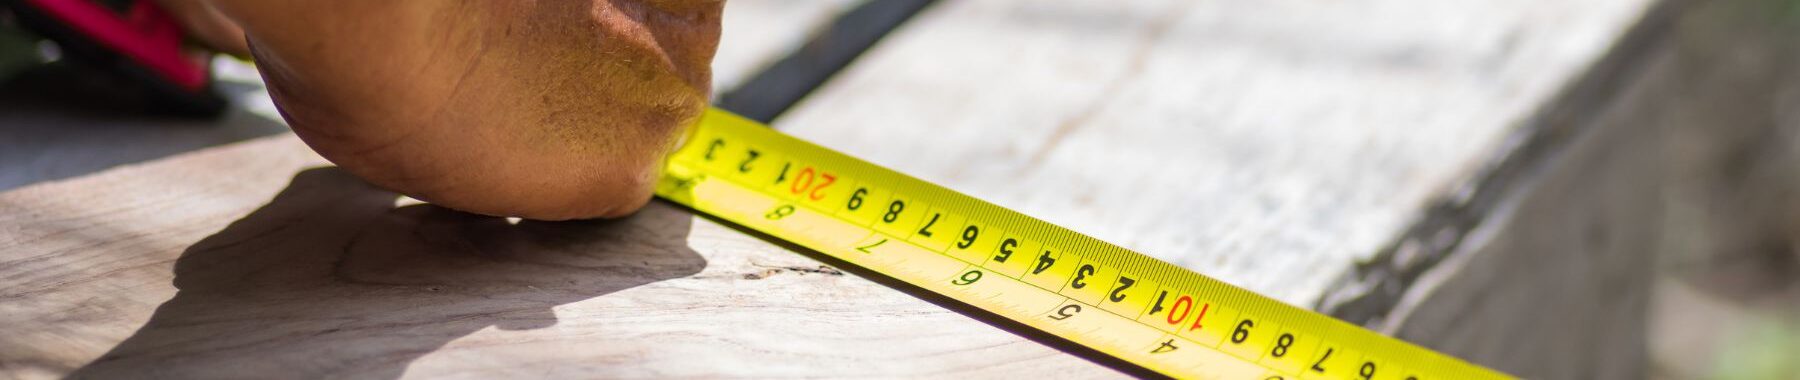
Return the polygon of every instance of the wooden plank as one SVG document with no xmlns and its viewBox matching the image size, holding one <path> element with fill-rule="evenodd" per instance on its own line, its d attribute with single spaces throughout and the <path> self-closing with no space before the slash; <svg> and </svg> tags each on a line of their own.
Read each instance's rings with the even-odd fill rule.
<svg viewBox="0 0 1800 380">
<path fill-rule="evenodd" d="M 124 164 L 146 161 L 204 148 L 286 132 L 285 124 L 264 91 L 258 73 L 246 63 L 227 58 L 217 58 L 213 66 L 221 84 L 219 91 L 235 105 L 218 120 L 191 120 L 163 117 L 144 117 L 141 100 L 115 94 L 131 83 L 118 83 L 95 76 L 92 69 L 60 64 L 32 69 L 0 83 L 0 191 L 42 181 L 76 177 Z M 860 0 L 801 1 L 797 0 L 729 1 L 724 15 L 722 41 L 713 65 L 715 96 L 737 89 L 756 74 L 795 52 L 838 16 L 864 3 Z"/>
<path fill-rule="evenodd" d="M 1779 316 L 1791 302 L 1723 301 L 1718 296 L 1782 299 L 1784 273 L 1793 279 L 1792 250 L 1800 208 L 1795 196 L 1800 120 L 1788 115 L 1800 56 L 1800 46 L 1792 44 L 1793 18 L 1769 17 L 1786 5 L 1771 1 L 1728 2 L 1680 1 L 1659 17 L 1662 38 L 1652 39 L 1628 65 L 1608 71 L 1618 95 L 1607 96 L 1575 90 L 1572 101 L 1548 111 L 1543 128 L 1582 124 L 1588 127 L 1564 136 L 1571 148 L 1534 170 L 1541 172 L 1505 198 L 1510 210 L 1473 233 L 1403 299 L 1381 328 L 1408 338 L 1434 337 L 1446 351 L 1487 358 L 1528 378 L 1707 378 L 1756 366 L 1720 362 L 1746 357 L 1729 351 L 1766 353 L 1781 349 L 1779 344 L 1757 346 L 1754 339 L 1732 342 L 1731 337 L 1758 330 L 1760 337 L 1781 336 L 1779 329 L 1759 330 L 1759 315 Z M 1735 285 L 1698 291 L 1687 277 L 1697 273 Z M 1748 378 L 1783 376 L 1779 364 Z M 1652 364 L 1622 359 L 1647 353 L 1656 358 Z M 1594 361 L 1598 365 L 1578 366 L 1573 361 Z M 1468 330 L 1470 325 L 1499 327 Z"/>
<path fill-rule="evenodd" d="M 279 136 L 0 194 L 0 327 L 0 344 L 0 372 L 13 377 L 92 375 L 429 377 L 819 376 L 1109 376 L 1110 370 L 819 263 L 659 202 L 624 221 L 547 224 L 472 217 L 405 203 L 328 168 L 290 136 Z M 894 35 L 777 125 L 793 133 L 1301 305 L 1311 305 L 1338 278 L 1396 238 L 1430 199 L 1453 197 L 1469 173 L 1495 156 L 1519 123 L 1602 54 L 1649 1 L 1617 0 L 1564 4 L 1547 0 L 1450 4 L 1413 0 L 1365 0 L 1327 4 L 1293 1 L 1030 2 L 1022 0 L 942 3 Z M 1409 320 L 1455 321 L 1442 303 L 1426 303 Z M 1402 337 L 1434 340 L 1431 325 L 1403 323 Z M 1441 288 L 1480 287 L 1490 274 L 1465 283 L 1446 281 Z M 1454 292 L 1428 293 L 1423 298 L 1458 298 Z"/>
<path fill-rule="evenodd" d="M 949 2 L 928 10 L 776 123 L 784 131 L 1196 270 L 1297 305 L 1312 306 L 1334 281 L 1393 241 L 1432 199 L 1454 197 L 1466 175 L 1495 158 L 1512 130 L 1600 57 L 1652 2 L 1647 0 L 1438 2 L 1409 0 L 1311 1 L 1014 1 Z"/>
<path fill-rule="evenodd" d="M 0 194 L 0 300 L 0 365 L 0 372 L 12 377 L 98 376 L 233 377 L 239 376 L 352 377 L 494 377 L 789 376 L 822 374 L 904 376 L 1032 374 L 1054 377 L 1104 377 L 1110 370 L 820 263 L 660 202 L 623 221 L 562 223 L 516 222 L 456 213 L 422 205 L 395 206 L 397 198 L 329 167 L 292 136 L 278 136 Z"/>
<path fill-rule="evenodd" d="M 1532 377 L 1640 378 L 1644 361 L 1645 241 L 1655 239 L 1659 214 L 1651 159 L 1659 131 L 1630 127 L 1611 100 L 1640 79 L 1633 74 L 1661 40 L 1655 1 L 1554 2 L 1546 1 L 1431 2 L 1370 0 L 1327 4 L 1312 2 L 991 2 L 944 4 L 916 21 L 776 124 L 792 133 L 1303 306 L 1318 305 L 1385 332 L 1496 368 Z M 1438 220 L 1442 208 L 1457 212 L 1451 225 Z M 1344 308 L 1346 301 L 1379 309 Z"/>
<path fill-rule="evenodd" d="M 1495 213 L 1473 230 L 1461 232 L 1460 240 L 1444 252 L 1445 260 L 1427 269 L 1418 282 L 1408 288 L 1393 309 L 1376 320 L 1376 329 L 1410 340 L 1425 342 L 1445 352 L 1476 360 L 1526 378 L 1575 378 L 1634 379 L 1646 377 L 1646 318 L 1651 270 L 1663 219 L 1662 148 L 1668 130 L 1656 127 L 1656 114 L 1640 108 L 1665 95 L 1666 81 L 1633 78 L 1617 99 L 1586 107 L 1596 118 L 1587 130 L 1569 135 L 1569 145 L 1502 195 Z M 1646 70 L 1666 71 L 1668 54 L 1660 50 L 1645 61 Z"/>
<path fill-rule="evenodd" d="M 202 133 L 277 120 L 267 102 L 252 97 L 217 127 L 175 121 L 146 123 L 129 117 L 88 117 L 68 108 L 25 117 L 11 112 L 0 123 L 28 138 L 0 140 L 0 144 L 45 143 L 44 150 L 5 150 L 30 157 L 69 152 L 102 164 L 18 180 L 18 185 L 125 165 L 104 173 L 0 193 L 0 327 L 0 377 L 120 376 L 211 377 L 269 376 L 334 377 L 550 376 L 554 377 L 685 376 L 905 375 L 1034 373 L 1053 378 L 1105 376 L 1107 369 L 822 264 L 659 202 L 636 216 L 616 222 L 549 224 L 477 218 L 405 203 L 332 169 L 289 134 L 133 165 L 128 163 L 220 143 L 178 144 L 143 137 L 186 124 Z M 749 74 L 788 53 L 853 2 L 733 2 L 726 16 L 727 36 L 715 64 L 719 89 L 734 89 Z M 81 127 L 140 132 L 133 137 L 76 139 Z M 111 155 L 121 140 L 136 141 L 158 155 Z M 3 161 L 8 174 L 38 170 L 48 159 Z M 249 95 L 261 93 L 253 75 L 244 80 Z"/>
<path fill-rule="evenodd" d="M 1501 156 L 1480 169 L 1464 194 L 1435 202 L 1421 219 L 1371 262 L 1363 263 L 1319 304 L 1336 316 L 1527 378 L 1645 378 L 1647 357 L 1645 337 L 1653 258 L 1668 228 L 1663 176 L 1676 156 L 1664 141 L 1682 140 L 1667 113 L 1691 102 L 1693 94 L 1671 87 L 1680 73 L 1671 69 L 1671 46 L 1681 39 L 1674 32 L 1698 2 L 1675 1 L 1656 4 L 1606 55 L 1520 126 Z"/>
</svg>

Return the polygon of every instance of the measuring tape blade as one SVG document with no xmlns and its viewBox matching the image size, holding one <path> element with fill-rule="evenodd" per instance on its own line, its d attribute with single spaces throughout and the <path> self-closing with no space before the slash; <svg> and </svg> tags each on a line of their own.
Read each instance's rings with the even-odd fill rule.
<svg viewBox="0 0 1800 380">
<path fill-rule="evenodd" d="M 1509 376 L 1247 291 L 1201 274 L 783 134 L 723 110 L 708 110 L 684 147 L 672 155 L 655 192 L 661 197 L 987 311 L 1162 374 L 1184 378 L 1279 379 L 1312 378 L 1377 379 L 1483 379 Z"/>
</svg>

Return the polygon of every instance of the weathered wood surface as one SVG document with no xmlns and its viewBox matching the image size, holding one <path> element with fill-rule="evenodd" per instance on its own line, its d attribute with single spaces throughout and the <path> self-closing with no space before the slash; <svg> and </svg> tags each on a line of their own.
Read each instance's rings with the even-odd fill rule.
<svg viewBox="0 0 1800 380">
<path fill-rule="evenodd" d="M 1037 373 L 1048 377 L 1096 377 L 1113 372 L 899 292 L 852 276 L 659 202 L 632 218 L 611 222 L 549 224 L 474 217 L 416 205 L 395 208 L 396 198 L 335 171 L 291 136 L 279 136 L 0 194 L 0 340 L 0 377 L 117 376 L 212 377 L 497 377 L 886 375 Z M 42 111 L 12 102 L 27 112 L 2 118 L 11 148 L 3 163 L 17 184 L 60 178 L 236 139 L 244 127 L 265 129 L 277 119 L 252 86 L 246 109 L 217 124 L 133 120 L 127 114 L 90 116 L 72 107 Z M 786 54 L 853 2 L 733 2 L 725 21 L 728 32 L 715 66 L 719 91 L 734 89 L 749 75 Z M 62 156 L 95 163 L 74 168 L 55 161 Z M 170 127 L 187 129 L 175 138 L 156 138 Z M 110 135 L 83 135 L 83 128 L 121 131 Z"/>
<path fill-rule="evenodd" d="M 942 4 L 916 20 L 775 124 L 785 131 L 1293 303 L 1319 307 L 1362 324 L 1502 370 L 1542 378 L 1638 378 L 1643 372 L 1643 335 L 1648 253 L 1658 222 L 1654 154 L 1659 131 L 1635 127 L 1610 100 L 1638 79 L 1627 71 L 1647 55 L 1644 40 L 1657 40 L 1657 1 L 1503 1 L 1443 2 L 1371 0 L 1346 2 L 1079 2 L 989 1 Z"/>
<path fill-rule="evenodd" d="M 1655 110 L 1674 100 L 1666 79 L 1649 75 L 1668 71 L 1667 50 L 1659 43 L 1623 77 L 1616 94 L 1596 94 L 1550 108 L 1544 124 L 1582 125 L 1563 132 L 1559 148 L 1534 153 L 1545 156 L 1512 176 L 1505 192 L 1482 201 L 1495 203 L 1478 225 L 1443 225 L 1427 233 L 1456 236 L 1456 241 L 1434 249 L 1426 239 L 1408 239 L 1412 256 L 1439 249 L 1442 260 L 1426 270 L 1371 328 L 1530 378 L 1557 379 L 1636 379 L 1646 377 L 1646 330 L 1651 273 L 1663 221 L 1664 140 L 1670 136 Z"/>
<path fill-rule="evenodd" d="M 82 375 L 439 377 L 750 376 L 817 375 L 1097 377 L 1116 372 L 851 275 L 660 203 L 621 221 L 550 224 L 466 216 L 419 205 L 396 206 L 394 197 L 326 168 L 291 136 L 279 136 L 0 194 L 0 327 L 0 373 L 21 377 Z M 1395 242 L 1432 199 L 1454 196 L 1481 166 L 1504 157 L 1518 126 L 1602 55 L 1645 8 L 1649 0 L 1481 2 L 1452 4 L 1418 0 L 1133 2 L 1017 1 L 943 2 L 911 22 L 780 121 L 781 129 L 1299 305 L 1310 306 L 1362 262 Z M 1387 327 L 1410 339 L 1438 347 L 1459 337 L 1437 330 L 1473 307 L 1421 301 Z M 1460 354 L 1522 373 L 1566 374 L 1570 365 L 1529 357 L 1495 360 L 1519 349 L 1463 338 Z M 1440 290 L 1494 284 L 1494 278 L 1534 268 L 1483 269 L 1449 259 Z M 1419 290 L 1408 297 L 1460 301 L 1467 292 Z M 1510 247 L 1461 257 L 1512 259 Z M 1540 334 L 1514 343 L 1573 344 Z M 1557 172 L 1575 184 L 1592 168 Z M 1503 336 L 1508 330 L 1486 329 L 1478 337 Z"/>
<path fill-rule="evenodd" d="M 856 276 L 847 276 L 807 258 L 659 202 L 627 220 L 568 223 L 517 222 L 455 213 L 423 205 L 395 206 L 397 198 L 328 167 L 294 137 L 283 135 L 0 194 L 0 316 L 0 371 L 13 378 L 62 375 L 200 377 L 496 377 L 889 375 L 1034 373 L 1054 377 L 1098 377 L 1108 370 Z"/>
<path fill-rule="evenodd" d="M 151 160 L 198 149 L 282 133 L 288 131 L 262 87 L 257 73 L 247 63 L 220 57 L 213 64 L 223 95 L 236 105 L 215 122 L 163 117 L 144 117 L 142 99 L 115 93 L 131 84 L 95 75 L 92 70 L 60 64 L 30 70 L 0 83 L 0 191 L 42 181 L 75 177 L 120 165 Z M 729 1 L 723 22 L 723 38 L 713 66 L 715 95 L 739 89 L 756 74 L 797 51 L 838 16 L 862 4 L 863 0 L 794 1 L 787 0 Z"/>
<path fill-rule="evenodd" d="M 1408 0 L 1315 1 L 1016 1 L 948 2 L 926 11 L 775 123 L 778 129 L 1097 237 L 1299 305 L 1311 305 L 1334 279 L 1390 242 L 1430 200 L 1456 190 L 1464 175 L 1493 159 L 1510 131 L 1603 54 L 1650 2 L 1646 0 L 1445 2 Z"/>
</svg>

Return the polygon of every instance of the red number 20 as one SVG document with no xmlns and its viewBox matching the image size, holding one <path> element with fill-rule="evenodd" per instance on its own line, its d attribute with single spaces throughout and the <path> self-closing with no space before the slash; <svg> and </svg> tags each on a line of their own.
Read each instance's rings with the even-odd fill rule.
<svg viewBox="0 0 1800 380">
<path fill-rule="evenodd" d="M 822 190 L 834 183 L 836 178 L 833 174 L 820 172 L 817 176 L 823 180 L 817 187 L 813 187 L 815 174 L 813 167 L 805 167 L 796 176 L 790 187 L 791 193 L 798 194 L 806 193 L 810 199 L 815 201 L 822 200 L 825 196 Z M 806 191 L 810 188 L 810 192 Z"/>
</svg>

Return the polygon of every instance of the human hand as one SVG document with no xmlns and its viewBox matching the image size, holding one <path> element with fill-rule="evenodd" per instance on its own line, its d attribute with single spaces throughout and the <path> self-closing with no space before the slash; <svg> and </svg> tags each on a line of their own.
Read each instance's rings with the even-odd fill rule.
<svg viewBox="0 0 1800 380">
<path fill-rule="evenodd" d="M 475 213 L 548 220 L 623 216 L 647 203 L 664 160 L 708 103 L 710 63 L 718 41 L 722 0 L 593 0 L 499 1 L 215 0 L 216 8 L 242 26 L 275 103 L 298 135 L 323 157 L 378 186 L 439 205 Z"/>
</svg>

